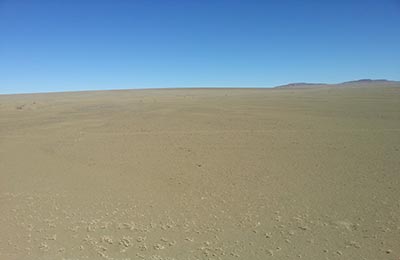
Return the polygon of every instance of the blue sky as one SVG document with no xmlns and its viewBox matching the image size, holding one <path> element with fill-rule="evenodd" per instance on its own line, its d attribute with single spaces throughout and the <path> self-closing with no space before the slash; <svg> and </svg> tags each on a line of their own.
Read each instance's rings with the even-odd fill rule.
<svg viewBox="0 0 400 260">
<path fill-rule="evenodd" d="M 400 0 L 354 1 L 271 1 L 199 0 L 195 1 L 139 0 L 124 1 L 120 0 L 0 0 L 0 93 L 44 92 L 53 91 L 126 88 L 225 86 L 239 87 L 254 86 L 266 87 L 293 82 L 338 82 L 363 78 L 383 78 L 400 80 Z"/>
</svg>

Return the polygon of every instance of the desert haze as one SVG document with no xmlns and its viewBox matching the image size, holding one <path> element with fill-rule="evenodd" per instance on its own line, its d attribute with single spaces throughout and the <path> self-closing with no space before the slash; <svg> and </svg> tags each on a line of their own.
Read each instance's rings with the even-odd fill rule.
<svg viewBox="0 0 400 260">
<path fill-rule="evenodd" d="M 107 259 L 122 260 L 145 259 L 163 260 L 228 259 L 388 259 L 399 260 L 400 254 L 400 83 L 363 80 L 340 85 L 309 85 L 304 83 L 273 89 L 157 89 L 10 95 L 0 95 L 0 260 L 58 260 Z"/>
</svg>

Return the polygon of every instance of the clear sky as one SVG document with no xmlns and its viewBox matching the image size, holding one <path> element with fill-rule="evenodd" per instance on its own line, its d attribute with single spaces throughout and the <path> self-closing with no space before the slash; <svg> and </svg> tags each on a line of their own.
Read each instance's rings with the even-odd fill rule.
<svg viewBox="0 0 400 260">
<path fill-rule="evenodd" d="M 54 91 L 125 88 L 220 86 L 244 87 L 249 86 L 272 86 L 293 82 L 338 82 L 363 78 L 385 78 L 400 81 L 400 0 L 313 1 L 295 0 L 291 1 L 213 0 L 184 0 L 180 1 L 154 0 L 0 0 L 0 93 L 43 92 Z"/>
</svg>

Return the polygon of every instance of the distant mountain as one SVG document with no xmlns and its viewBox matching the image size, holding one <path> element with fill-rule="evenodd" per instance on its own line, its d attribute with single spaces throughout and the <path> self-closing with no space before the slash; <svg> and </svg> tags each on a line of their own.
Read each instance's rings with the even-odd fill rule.
<svg viewBox="0 0 400 260">
<path fill-rule="evenodd" d="M 378 83 L 387 83 L 391 81 L 384 79 L 361 79 L 359 80 L 349 81 L 341 83 L 339 84 L 354 84 L 365 83 L 369 84 Z"/>
<path fill-rule="evenodd" d="M 299 83 L 292 83 L 284 85 L 277 86 L 276 88 L 307 88 L 314 87 L 325 86 L 329 84 L 321 83 L 307 83 L 301 82 Z"/>
<path fill-rule="evenodd" d="M 303 83 L 305 82 L 297 83 L 292 83 L 284 85 L 277 86 L 276 88 L 296 88 L 294 89 L 302 88 L 306 88 L 327 87 L 356 87 L 379 86 L 399 86 L 400 88 L 400 81 L 392 81 L 384 79 L 361 79 L 359 80 L 349 81 L 336 84 L 318 83 Z"/>
</svg>

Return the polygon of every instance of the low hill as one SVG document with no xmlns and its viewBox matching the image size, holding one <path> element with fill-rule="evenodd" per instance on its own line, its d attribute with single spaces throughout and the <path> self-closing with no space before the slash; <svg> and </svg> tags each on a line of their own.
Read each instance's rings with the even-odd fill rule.
<svg viewBox="0 0 400 260">
<path fill-rule="evenodd" d="M 361 79 L 359 80 L 349 81 L 335 84 L 319 83 L 292 83 L 284 85 L 277 86 L 276 88 L 305 88 L 326 87 L 360 87 L 381 86 L 399 86 L 400 88 L 400 81 L 392 81 L 384 79 Z"/>
</svg>

